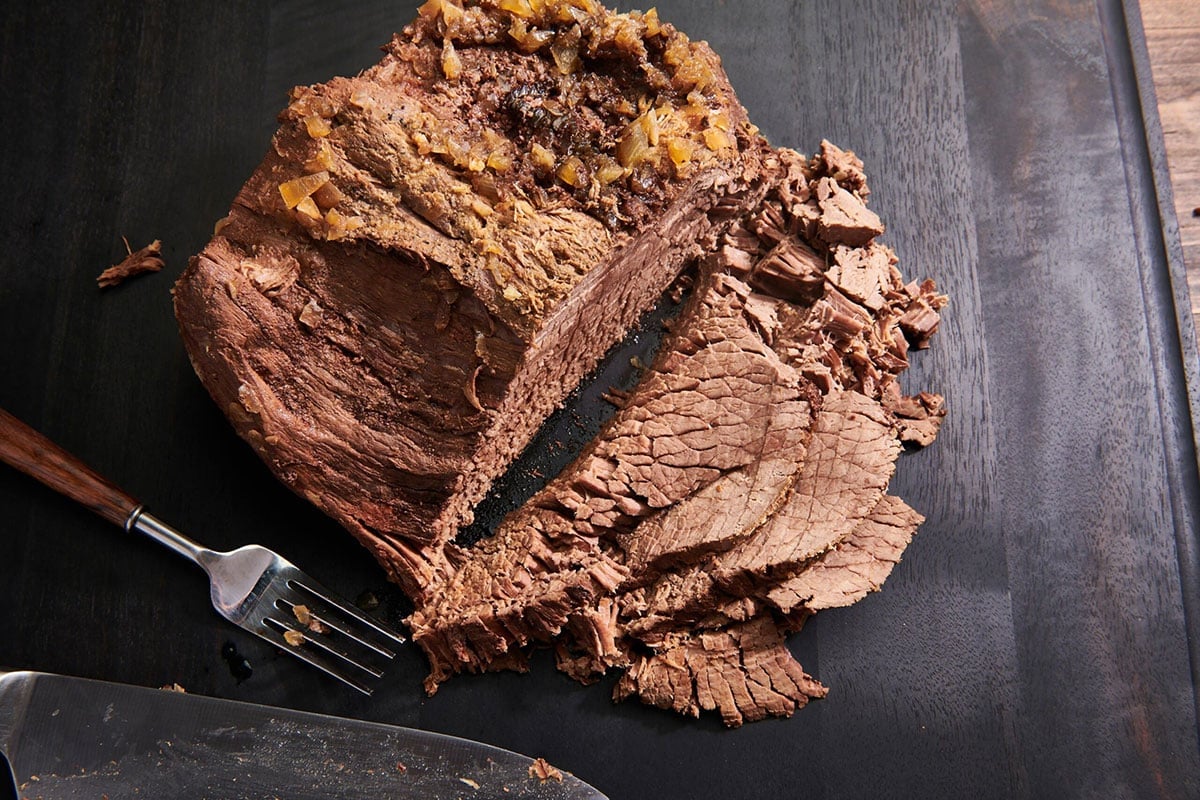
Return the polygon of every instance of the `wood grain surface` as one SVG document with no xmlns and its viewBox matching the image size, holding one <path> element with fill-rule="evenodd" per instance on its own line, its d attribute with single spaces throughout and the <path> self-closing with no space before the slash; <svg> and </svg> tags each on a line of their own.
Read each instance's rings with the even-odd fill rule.
<svg viewBox="0 0 1200 800">
<path fill-rule="evenodd" d="M 0 408 L 0 461 L 20 471 L 98 514 L 102 518 L 118 526 L 125 526 L 138 504 L 134 499 L 66 451 Z"/>
<path fill-rule="evenodd" d="M 11 469 L 0 472 L 0 662 L 21 667 L 151 686 L 178 683 L 190 692 L 399 724 L 465 736 L 550 760 L 617 798 L 1200 798 L 1194 645 L 1200 484 L 1186 366 L 1196 362 L 1195 343 L 1181 340 L 1152 177 L 1121 2 L 1104 0 L 661 0 L 661 16 L 715 46 L 752 117 L 775 143 L 812 151 L 824 137 L 854 150 L 866 161 L 875 209 L 908 277 L 933 277 L 953 299 L 931 350 L 916 355 L 906 386 L 945 393 L 951 414 L 935 446 L 903 457 L 892 489 L 928 519 L 883 591 L 850 608 L 820 614 L 789 642 L 800 662 L 832 690 L 793 718 L 726 731 L 713 719 L 690 720 L 610 697 L 615 677 L 585 688 L 555 673 L 551 655 L 535 657 L 531 673 L 456 677 L 429 698 L 419 688 L 428 667 L 418 649 L 405 648 L 374 698 L 361 698 L 215 616 L 203 574 L 165 550 L 132 538 Z M 6 118 L 0 217 L 0 404 L 144 500 L 153 513 L 217 550 L 255 541 L 280 552 L 335 591 L 353 598 L 369 590 L 394 622 L 408 605 L 350 536 L 279 484 L 231 430 L 190 369 L 171 313 L 169 288 L 264 154 L 289 86 L 362 70 L 379 59 L 378 47 L 415 12 L 413 0 L 307 0 L 206 4 L 175 0 L 51 0 L 0 4 L 0 106 Z M 168 268 L 101 293 L 94 278 L 124 255 L 123 234 L 135 245 L 162 238 Z"/>
<path fill-rule="evenodd" d="M 1196 212 L 1200 211 L 1200 3 L 1193 0 L 1141 0 L 1141 10 L 1153 74 L 1153 79 L 1174 191 L 1175 205 L 1191 291 L 1193 315 L 1200 321 L 1200 216 Z"/>
</svg>

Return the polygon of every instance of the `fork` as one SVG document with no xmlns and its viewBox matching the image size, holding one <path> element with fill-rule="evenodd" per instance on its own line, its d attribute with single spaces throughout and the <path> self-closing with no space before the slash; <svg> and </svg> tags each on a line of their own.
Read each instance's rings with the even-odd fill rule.
<svg viewBox="0 0 1200 800">
<path fill-rule="evenodd" d="M 258 545 L 249 545 L 226 553 L 209 550 L 145 511 L 143 505 L 56 444 L 0 408 L 0 459 L 128 531 L 141 532 L 197 564 L 209 575 L 213 607 L 221 616 L 367 695 L 374 691 L 369 682 L 384 675 L 375 664 L 395 658 L 392 646 L 405 643 L 402 636 L 341 600 L 277 553 Z"/>
</svg>

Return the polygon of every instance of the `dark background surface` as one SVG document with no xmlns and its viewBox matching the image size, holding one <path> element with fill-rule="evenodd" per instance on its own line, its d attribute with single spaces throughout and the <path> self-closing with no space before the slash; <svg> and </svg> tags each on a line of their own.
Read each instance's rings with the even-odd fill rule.
<svg viewBox="0 0 1200 800">
<path fill-rule="evenodd" d="M 945 393 L 952 414 L 934 447 L 903 459 L 893 489 L 929 518 L 884 591 L 849 609 L 825 612 L 791 642 L 799 658 L 832 691 L 793 718 L 725 732 L 713 718 L 691 721 L 633 703 L 611 704 L 612 681 L 581 688 L 538 659 L 532 674 L 456 678 L 425 699 L 423 655 L 407 648 L 373 700 L 359 697 L 220 620 L 211 610 L 202 573 L 163 549 L 128 537 L 9 469 L 0 469 L 0 664 L 154 686 L 177 682 L 193 692 L 456 733 L 547 759 L 617 798 L 884 797 L 1200 797 L 1200 761 L 1193 666 L 1197 511 L 1200 492 L 1187 381 L 1197 358 L 1189 320 L 1176 317 L 1174 220 L 1159 217 L 1155 181 L 1161 143 L 1145 134 L 1133 66 L 1141 48 L 1118 3 L 1069 0 L 701 0 L 663 0 L 661 17 L 714 44 L 754 120 L 775 143 L 811 152 L 823 137 L 859 152 L 906 276 L 935 278 L 953 300 L 932 350 L 917 356 L 906 385 Z M 75 452 L 183 530 L 218 550 L 254 541 L 276 549 L 345 596 L 373 589 L 393 617 L 404 608 L 370 558 L 341 530 L 275 482 L 225 422 L 190 370 L 170 312 L 169 288 L 264 153 L 288 88 L 369 67 L 389 34 L 411 18 L 415 2 L 125 3 L 75 1 L 0 4 L 0 169 L 0 404 Z M 101 293 L 94 276 L 123 256 L 122 234 L 136 247 L 161 237 L 169 266 L 162 272 Z M 238 684 L 220 654 L 229 641 L 254 665 L 253 677 Z"/>
</svg>

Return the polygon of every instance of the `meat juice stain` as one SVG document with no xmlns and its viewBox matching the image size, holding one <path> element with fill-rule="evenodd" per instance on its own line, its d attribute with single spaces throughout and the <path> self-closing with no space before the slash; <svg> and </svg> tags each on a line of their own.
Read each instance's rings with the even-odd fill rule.
<svg viewBox="0 0 1200 800">
<path fill-rule="evenodd" d="M 252 676 L 253 669 L 248 659 L 241 655 L 234 643 L 226 642 L 223 646 L 221 652 L 222 659 L 226 662 L 231 674 L 239 685 Z"/>
</svg>

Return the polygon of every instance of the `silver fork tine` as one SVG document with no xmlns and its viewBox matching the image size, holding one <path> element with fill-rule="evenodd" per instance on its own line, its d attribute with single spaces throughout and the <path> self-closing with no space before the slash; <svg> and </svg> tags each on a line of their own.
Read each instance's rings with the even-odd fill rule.
<svg viewBox="0 0 1200 800">
<path fill-rule="evenodd" d="M 372 651 L 386 659 L 393 659 L 396 654 L 392 651 L 362 637 L 353 631 L 350 627 L 345 625 L 326 609 L 321 606 L 310 606 L 305 603 L 295 603 L 293 599 L 281 598 L 275 602 L 277 607 L 284 606 L 285 610 L 291 612 L 291 617 L 295 617 L 295 608 L 299 605 L 304 605 L 309 611 L 312 618 L 326 627 Z"/>
<path fill-rule="evenodd" d="M 382 677 L 382 671 L 375 667 L 359 660 L 345 648 L 340 646 L 333 640 L 320 634 L 315 634 L 301 625 L 280 620 L 273 617 L 265 617 L 263 624 L 285 634 L 289 631 L 300 634 L 304 638 L 304 642 L 338 659 L 347 665 L 369 675 L 374 678 Z M 305 645 L 294 645 L 288 644 L 293 649 L 301 648 Z"/>
<path fill-rule="evenodd" d="M 272 551 L 257 545 L 249 545 L 227 553 L 208 550 L 139 508 L 131 514 L 129 528 L 145 534 L 196 562 L 209 574 L 214 606 L 222 616 L 359 691 L 370 695 L 373 690 L 349 670 L 352 666 L 374 676 L 380 675 L 377 670 L 365 667 L 347 651 L 340 653 L 304 631 L 298 631 L 312 647 L 290 645 L 282 635 L 290 626 L 278 620 L 270 620 L 275 626 L 266 624 L 277 601 L 286 599 L 294 607 L 302 597 L 292 584 L 315 583 L 291 563 Z M 377 623 L 370 622 L 368 627 L 394 639 L 399 637 Z M 333 602 L 331 606 L 344 610 L 345 603 Z M 361 614 L 349 613 L 352 618 L 361 619 Z"/>
<path fill-rule="evenodd" d="M 352 675 L 346 673 L 345 670 L 320 653 L 303 647 L 295 647 L 289 644 L 284 637 L 281 629 L 282 625 L 278 628 L 264 624 L 260 630 L 254 631 L 258 636 L 306 662 L 332 677 L 369 696 L 373 694 L 373 688 Z"/>
<path fill-rule="evenodd" d="M 293 586 L 349 616 L 397 644 L 405 644 L 405 637 L 383 627 L 357 609 L 342 602 L 332 593 L 306 575 L 297 570 L 295 575 L 289 576 L 288 581 L 289 585 Z"/>
</svg>

